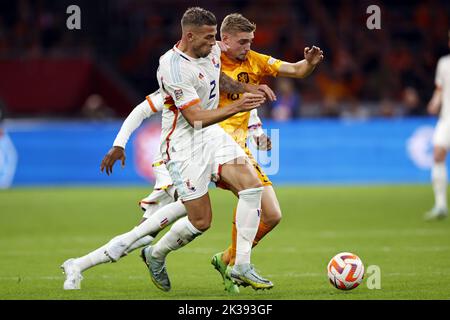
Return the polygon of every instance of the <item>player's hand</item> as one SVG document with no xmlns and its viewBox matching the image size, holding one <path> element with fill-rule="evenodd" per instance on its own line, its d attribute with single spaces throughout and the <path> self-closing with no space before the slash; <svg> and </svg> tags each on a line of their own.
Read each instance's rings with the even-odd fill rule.
<svg viewBox="0 0 450 320">
<path fill-rule="evenodd" d="M 268 86 L 264 84 L 257 85 L 253 84 L 247 84 L 246 86 L 246 90 L 251 93 L 258 94 L 264 94 L 270 101 L 274 101 L 276 100 L 276 96 L 272 89 Z"/>
<path fill-rule="evenodd" d="M 260 84 L 262 85 L 258 85 L 257 90 L 260 92 L 264 93 L 267 98 L 271 101 L 276 101 L 276 96 L 272 89 L 268 86 L 264 84 Z"/>
<path fill-rule="evenodd" d="M 266 135 L 263 132 L 263 134 L 257 137 L 254 137 L 257 147 L 258 150 L 269 151 L 272 149 L 271 143 L 271 139 Z"/>
<path fill-rule="evenodd" d="M 112 169 L 114 164 L 117 160 L 121 160 L 122 168 L 125 166 L 125 160 L 126 158 L 125 153 L 123 148 L 118 146 L 113 146 L 108 152 L 103 159 L 101 163 L 101 167 L 100 168 L 102 173 L 106 168 L 106 173 L 108 176 L 112 173 Z"/>
<path fill-rule="evenodd" d="M 306 47 L 305 46 L 304 52 L 304 56 L 306 61 L 310 64 L 314 66 L 315 66 L 320 63 L 323 59 L 324 58 L 323 53 L 323 52 L 319 47 L 313 46 L 312 48 Z"/>
<path fill-rule="evenodd" d="M 265 98 L 264 95 L 251 93 L 247 92 L 243 94 L 241 99 L 237 100 L 239 112 L 242 112 L 249 111 L 258 107 L 265 102 Z"/>
</svg>

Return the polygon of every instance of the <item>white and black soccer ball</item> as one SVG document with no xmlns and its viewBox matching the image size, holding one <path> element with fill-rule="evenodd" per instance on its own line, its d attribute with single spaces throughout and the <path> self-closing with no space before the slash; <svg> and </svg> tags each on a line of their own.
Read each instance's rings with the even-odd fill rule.
<svg viewBox="0 0 450 320">
<path fill-rule="evenodd" d="M 362 282 L 364 275 L 364 267 L 363 263 L 360 258 L 356 255 L 352 253 L 346 252 L 341 252 L 333 257 L 328 264 L 327 268 L 328 276 L 330 283 L 338 289 L 343 290 L 350 290 L 355 288 Z"/>
</svg>

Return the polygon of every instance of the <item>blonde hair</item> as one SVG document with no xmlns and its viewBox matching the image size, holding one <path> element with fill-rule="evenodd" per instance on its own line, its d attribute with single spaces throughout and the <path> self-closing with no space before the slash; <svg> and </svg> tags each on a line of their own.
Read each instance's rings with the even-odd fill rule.
<svg viewBox="0 0 450 320">
<path fill-rule="evenodd" d="M 255 24 L 251 22 L 246 18 L 242 15 L 238 13 L 233 13 L 228 15 L 224 18 L 224 19 L 221 25 L 220 30 L 221 35 L 222 37 L 224 33 L 228 33 L 233 34 L 241 32 L 254 32 L 256 29 L 256 24 Z"/>
</svg>

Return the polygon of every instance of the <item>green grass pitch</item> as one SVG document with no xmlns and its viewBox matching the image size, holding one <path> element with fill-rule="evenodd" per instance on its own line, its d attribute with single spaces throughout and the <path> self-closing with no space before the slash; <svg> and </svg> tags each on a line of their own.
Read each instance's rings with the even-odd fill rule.
<svg viewBox="0 0 450 320">
<path fill-rule="evenodd" d="M 309 186 L 276 188 L 283 212 L 283 219 L 278 227 L 264 239 L 253 252 L 252 259 L 260 273 L 275 282 L 273 290 L 256 292 L 249 288 L 241 289 L 240 296 L 229 296 L 223 289 L 220 277 L 210 264 L 211 256 L 229 245 L 232 210 L 237 200 L 229 193 L 215 189 L 211 190 L 213 209 L 213 224 L 209 231 L 187 246 L 171 254 L 168 259 L 168 270 L 172 283 L 172 291 L 167 293 L 160 291 L 153 285 L 137 251 L 117 263 L 101 265 L 85 272 L 81 291 L 64 292 L 62 288 L 64 278 L 59 268 L 60 264 L 68 258 L 82 255 L 103 244 L 116 235 L 128 230 L 140 220 L 142 214 L 136 203 L 151 189 L 141 188 L 56 188 L 34 189 L 22 188 L 0 191 L 0 299 L 284 299 L 450 299 L 450 221 L 423 222 L 423 214 L 432 204 L 432 191 L 429 185 L 397 186 Z M 342 251 L 350 251 L 360 256 L 366 267 L 377 264 L 381 271 L 381 289 L 368 289 L 367 284 L 368 274 L 359 288 L 346 292 L 337 290 L 327 281 L 326 266 L 332 255 Z"/>
</svg>

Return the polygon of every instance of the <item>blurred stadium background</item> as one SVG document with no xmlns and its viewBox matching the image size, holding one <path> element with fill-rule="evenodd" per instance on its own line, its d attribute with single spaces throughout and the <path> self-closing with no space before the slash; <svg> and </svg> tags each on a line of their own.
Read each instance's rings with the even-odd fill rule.
<svg viewBox="0 0 450 320">
<path fill-rule="evenodd" d="M 395 278 L 401 272 L 419 274 L 435 270 L 421 298 L 449 298 L 449 225 L 423 226 L 422 213 L 432 205 L 432 192 L 429 183 L 432 160 L 431 138 L 436 119 L 426 115 L 426 104 L 432 96 L 437 59 L 449 52 L 450 2 L 444 0 L 410 1 L 330 1 L 257 0 L 237 1 L 116 0 L 80 1 L 18 0 L 0 2 L 0 189 L 12 189 L 0 191 L 0 218 L 2 222 L 2 281 L 9 285 L 20 282 L 20 266 L 6 264 L 9 252 L 25 252 L 30 244 L 59 252 L 49 257 L 49 263 L 36 266 L 38 275 L 23 293 L 18 289 L 2 291 L 3 298 L 65 297 L 32 293 L 36 287 L 59 290 L 62 285 L 62 276 L 48 276 L 48 271 L 69 256 L 83 253 L 137 222 L 139 215 L 125 218 L 119 213 L 111 220 L 104 210 L 135 210 L 134 203 L 149 191 L 153 178 L 150 164 L 159 140 L 159 117 L 150 120 L 134 134 L 127 147 L 127 166 L 122 171 L 117 164 L 111 177 L 99 172 L 100 161 L 111 145 L 124 117 L 148 94 L 157 89 L 156 72 L 158 60 L 180 37 L 179 19 L 186 8 L 195 5 L 205 7 L 215 13 L 219 21 L 230 12 L 240 12 L 257 24 L 253 49 L 290 62 L 302 60 L 304 46 L 317 45 L 324 51 L 325 59 L 312 75 L 303 80 L 267 79 L 267 83 L 277 92 L 278 101 L 259 110 L 265 128 L 280 145 L 268 155 L 260 153 L 260 160 L 278 189 L 284 215 L 306 233 L 300 239 L 290 238 L 291 243 L 302 243 L 310 249 L 294 248 L 320 266 L 335 253 L 360 248 L 373 263 L 389 266 L 395 259 L 388 256 L 397 250 L 404 254 L 398 263 L 403 270 L 389 269 L 394 279 L 392 289 L 404 290 L 402 295 L 376 295 L 377 298 L 414 298 L 419 289 L 409 287 L 405 278 Z M 217 250 L 227 242 L 232 197 L 223 198 L 215 191 L 220 203 L 228 203 L 228 209 L 218 208 L 220 231 L 209 237 Z M 275 294 L 275 298 L 331 298 L 321 279 L 308 287 L 306 296 Z M 366 8 L 373 3 L 381 7 L 381 30 L 368 30 Z M 67 30 L 67 7 L 73 3 L 81 8 L 81 30 Z M 412 259 L 409 254 L 429 253 L 437 259 L 427 267 Z M 282 246 L 290 225 L 281 226 L 270 239 Z M 346 240 L 335 246 L 329 243 L 343 238 L 337 231 L 353 226 L 360 231 L 350 231 Z M 81 220 L 69 226 L 60 214 L 61 207 Z M 34 214 L 31 220 L 36 228 L 23 226 L 33 213 L 42 214 L 45 223 Z M 401 227 L 407 227 L 400 243 L 393 240 Z M 66 251 L 53 248 L 52 239 L 58 239 Z M 361 185 L 390 185 L 361 191 Z M 114 297 L 108 293 L 97 291 L 94 298 Z M 318 271 L 311 265 L 307 271 L 317 280 Z M 445 283 L 443 291 L 432 291 L 436 283 Z M 116 191 L 104 191 L 103 186 L 125 187 Z M 135 292 L 134 298 L 149 297 L 146 292 Z M 203 254 L 193 243 L 190 253 Z M 407 269 L 412 263 L 419 263 L 414 272 Z M 277 282 L 289 284 L 294 280 L 282 278 Z M 66 189 L 61 187 L 81 186 L 89 189 Z M 78 248 L 72 246 L 71 237 L 77 239 Z M 365 250 L 379 241 L 381 247 Z M 316 230 L 319 241 L 311 243 Z M 363 212 L 373 215 L 360 220 Z M 304 183 L 314 188 L 295 187 Z M 430 241 L 433 247 L 419 247 Z M 344 184 L 345 188 L 324 187 Z M 113 273 L 108 265 L 102 272 Z M 129 261 L 127 272 L 134 272 Z M 374 297 L 366 293 L 358 298 Z M 47 278 L 52 284 L 41 284 Z M 131 285 L 124 277 L 123 285 Z M 305 215 L 296 215 L 299 208 Z M 205 272 L 211 272 L 207 262 Z"/>
<path fill-rule="evenodd" d="M 280 129 L 280 158 L 279 173 L 272 178 L 278 183 L 331 182 L 424 182 L 428 181 L 431 152 L 429 142 L 435 120 L 426 116 L 426 105 L 432 94 L 436 63 L 439 57 L 448 53 L 449 3 L 445 1 L 378 1 L 382 16 L 381 30 L 369 30 L 366 26 L 368 1 L 261 1 L 200 1 L 195 3 L 214 11 L 220 21 L 229 12 L 241 12 L 258 25 L 253 49 L 287 61 L 302 60 L 304 46 L 318 45 L 324 50 L 326 59 L 309 78 L 303 80 L 267 79 L 267 83 L 278 93 L 277 103 L 265 105 L 259 112 L 267 129 Z M 99 161 L 110 145 L 122 119 L 148 94 L 157 89 L 155 74 L 159 57 L 179 39 L 179 17 L 191 3 L 184 1 L 33 1 L 21 0 L 0 2 L 0 102 L 4 120 L 3 128 L 12 139 L 18 155 L 18 163 L 14 174 L 3 172 L 1 185 L 76 184 L 143 183 L 152 177 L 146 166 L 143 143 L 149 143 L 148 136 L 158 135 L 158 128 L 147 128 L 146 139 L 135 139 L 128 151 L 129 166 L 124 172 L 107 179 L 96 171 Z M 77 3 L 81 10 L 81 30 L 67 30 L 67 6 Z M 6 156 L 2 150 L 3 166 L 14 166 L 15 156 Z"/>
</svg>

